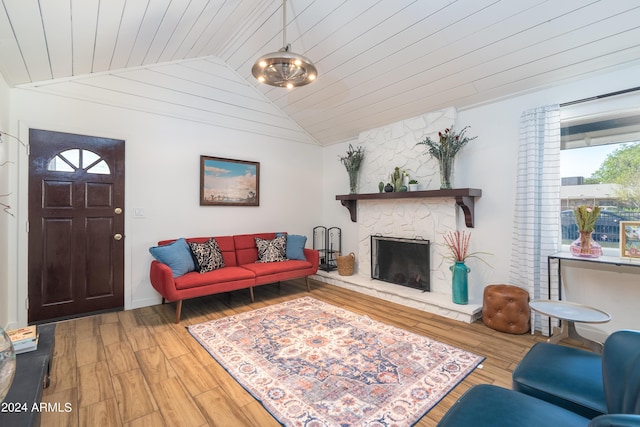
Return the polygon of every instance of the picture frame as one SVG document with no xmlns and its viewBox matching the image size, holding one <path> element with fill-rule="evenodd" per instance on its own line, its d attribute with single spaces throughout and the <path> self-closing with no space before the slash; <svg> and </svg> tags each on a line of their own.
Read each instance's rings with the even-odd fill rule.
<svg viewBox="0 0 640 427">
<path fill-rule="evenodd" d="M 620 221 L 620 241 L 621 257 L 636 258 L 640 258 L 640 221 Z"/>
<path fill-rule="evenodd" d="M 200 155 L 200 206 L 259 206 L 260 162 L 238 160 Z"/>
</svg>

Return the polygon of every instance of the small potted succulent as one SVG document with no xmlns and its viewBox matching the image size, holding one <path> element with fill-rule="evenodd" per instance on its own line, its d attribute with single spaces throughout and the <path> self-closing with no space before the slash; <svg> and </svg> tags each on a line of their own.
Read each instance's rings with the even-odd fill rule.
<svg viewBox="0 0 640 427">
<path fill-rule="evenodd" d="M 408 190 L 411 191 L 418 191 L 419 189 L 419 184 L 417 180 L 413 179 L 411 179 L 408 184 Z"/>
</svg>

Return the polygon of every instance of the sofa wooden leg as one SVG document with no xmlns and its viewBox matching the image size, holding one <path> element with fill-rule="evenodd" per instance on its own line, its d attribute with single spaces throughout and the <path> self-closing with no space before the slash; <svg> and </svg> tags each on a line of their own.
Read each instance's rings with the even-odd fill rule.
<svg viewBox="0 0 640 427">
<path fill-rule="evenodd" d="M 310 276 L 305 276 L 305 281 L 308 293 L 309 292 L 311 292 L 310 288 L 309 277 Z"/>
<path fill-rule="evenodd" d="M 254 296 L 253 287 L 249 287 L 250 293 L 250 299 L 253 304 L 254 301 Z"/>
<path fill-rule="evenodd" d="M 176 304 L 176 317 L 175 324 L 180 323 L 181 314 L 182 304 L 183 301 L 182 300 L 178 300 Z"/>
</svg>

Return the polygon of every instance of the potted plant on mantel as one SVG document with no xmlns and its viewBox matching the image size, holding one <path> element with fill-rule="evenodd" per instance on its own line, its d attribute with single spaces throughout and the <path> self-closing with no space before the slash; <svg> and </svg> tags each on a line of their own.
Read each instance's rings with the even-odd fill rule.
<svg viewBox="0 0 640 427">
<path fill-rule="evenodd" d="M 470 138 L 465 136 L 466 131 L 469 127 L 465 127 L 456 135 L 453 125 L 442 132 L 438 132 L 438 141 L 434 141 L 427 137 L 422 141 L 418 142 L 417 144 L 428 146 L 427 153 L 439 160 L 441 184 L 440 189 L 452 189 L 451 178 L 454 158 L 458 151 L 469 142 L 478 137 L 472 137 Z"/>
<path fill-rule="evenodd" d="M 350 194 L 357 194 L 357 182 L 358 174 L 362 161 L 364 157 L 364 149 L 361 145 L 354 149 L 355 148 L 350 143 L 347 151 L 346 156 L 339 156 L 340 161 L 342 162 L 346 169 L 349 175 L 350 189 Z"/>
</svg>

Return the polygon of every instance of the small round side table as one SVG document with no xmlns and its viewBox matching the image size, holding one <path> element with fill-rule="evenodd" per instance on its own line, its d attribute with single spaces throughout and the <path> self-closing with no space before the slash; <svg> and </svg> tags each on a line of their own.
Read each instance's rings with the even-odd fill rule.
<svg viewBox="0 0 640 427">
<path fill-rule="evenodd" d="M 590 348 L 596 353 L 602 354 L 603 344 L 592 340 L 579 335 L 575 327 L 575 322 L 584 323 L 605 323 L 611 320 L 611 316 L 607 313 L 598 309 L 584 305 L 566 301 L 546 300 L 537 300 L 530 302 L 531 309 L 539 313 L 561 320 L 561 328 L 554 327 L 552 335 L 546 342 L 556 343 L 565 338 L 572 338 L 584 344 Z"/>
</svg>

